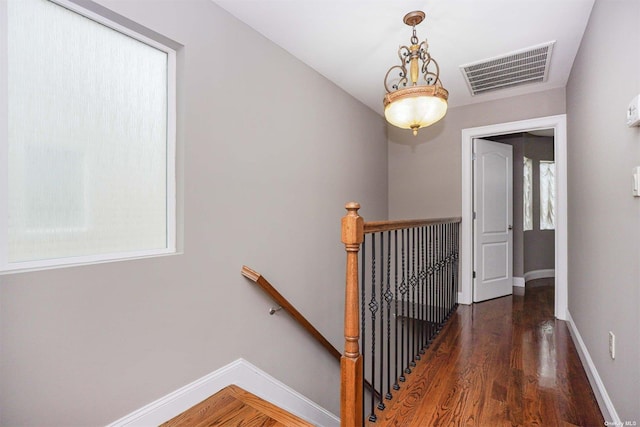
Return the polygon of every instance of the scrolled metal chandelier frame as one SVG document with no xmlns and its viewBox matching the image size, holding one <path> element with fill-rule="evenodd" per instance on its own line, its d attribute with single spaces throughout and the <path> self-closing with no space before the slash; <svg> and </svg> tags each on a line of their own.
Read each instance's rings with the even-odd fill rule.
<svg viewBox="0 0 640 427">
<path fill-rule="evenodd" d="M 412 34 L 409 46 L 403 45 L 399 47 L 398 52 L 400 64 L 392 66 L 385 75 L 384 84 L 387 93 L 384 98 L 385 116 L 390 123 L 401 128 L 413 130 L 413 134 L 417 135 L 418 129 L 428 126 L 440 120 L 446 113 L 447 107 L 448 91 L 444 88 L 440 79 L 440 71 L 438 63 L 432 57 L 428 51 L 428 44 L 426 40 L 420 42 L 416 34 L 416 26 L 424 20 L 425 14 L 421 11 L 415 11 L 407 14 L 403 19 L 404 23 L 412 27 Z M 393 71 L 398 72 L 396 76 Z"/>
</svg>

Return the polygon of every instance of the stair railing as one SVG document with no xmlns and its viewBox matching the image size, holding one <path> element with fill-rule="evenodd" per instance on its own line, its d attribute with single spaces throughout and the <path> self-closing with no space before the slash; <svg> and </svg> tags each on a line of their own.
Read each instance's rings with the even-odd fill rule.
<svg viewBox="0 0 640 427">
<path fill-rule="evenodd" d="M 403 385 L 425 352 L 457 307 L 459 233 L 460 217 L 423 220 L 366 222 L 358 215 L 359 203 L 348 203 L 346 207 L 347 213 L 342 220 L 342 239 L 347 253 L 345 303 L 345 349 L 341 359 L 341 427 L 360 427 L 366 420 L 375 424 L 379 412 L 385 410 L 388 403 Z M 370 393 L 365 403 L 363 389 L 365 380 L 381 393 Z"/>
</svg>

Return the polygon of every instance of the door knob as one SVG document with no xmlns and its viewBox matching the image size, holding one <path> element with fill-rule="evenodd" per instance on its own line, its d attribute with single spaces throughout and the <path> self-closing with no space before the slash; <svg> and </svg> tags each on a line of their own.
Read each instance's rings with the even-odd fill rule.
<svg viewBox="0 0 640 427">
<path fill-rule="evenodd" d="M 512 225 L 509 225 L 508 228 L 508 230 L 512 230 L 513 229 Z"/>
</svg>

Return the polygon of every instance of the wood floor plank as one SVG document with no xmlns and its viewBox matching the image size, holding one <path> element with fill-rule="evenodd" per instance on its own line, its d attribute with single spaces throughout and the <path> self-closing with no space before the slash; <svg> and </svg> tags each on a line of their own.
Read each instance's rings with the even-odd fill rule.
<svg viewBox="0 0 640 427">
<path fill-rule="evenodd" d="M 554 319 L 554 288 L 552 279 L 540 279 L 527 284 L 524 296 L 514 295 L 468 306 L 461 306 L 410 375 L 384 411 L 376 411 L 378 421 L 367 426 L 394 426 L 413 427 L 436 426 L 603 426 L 604 422 L 565 322 Z"/>
<path fill-rule="evenodd" d="M 235 427 L 313 427 L 313 425 L 290 413 L 258 397 L 235 385 L 231 385 L 161 425 L 161 427 L 214 427 L 218 426 Z"/>
</svg>

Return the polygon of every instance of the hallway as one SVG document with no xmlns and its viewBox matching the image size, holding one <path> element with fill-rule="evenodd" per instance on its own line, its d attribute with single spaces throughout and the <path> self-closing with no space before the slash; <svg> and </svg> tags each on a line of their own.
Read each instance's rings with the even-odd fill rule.
<svg viewBox="0 0 640 427">
<path fill-rule="evenodd" d="M 378 422 L 370 425 L 431 426 L 469 425 L 476 426 L 603 426 L 604 422 L 565 323 L 553 318 L 553 279 L 539 279 L 527 283 L 525 296 L 515 295 L 492 300 L 470 306 L 461 305 L 440 337 L 427 352 L 426 363 L 420 363 L 407 380 L 407 387 L 392 407 L 379 414 Z M 415 382 L 414 374 L 422 379 Z"/>
</svg>

